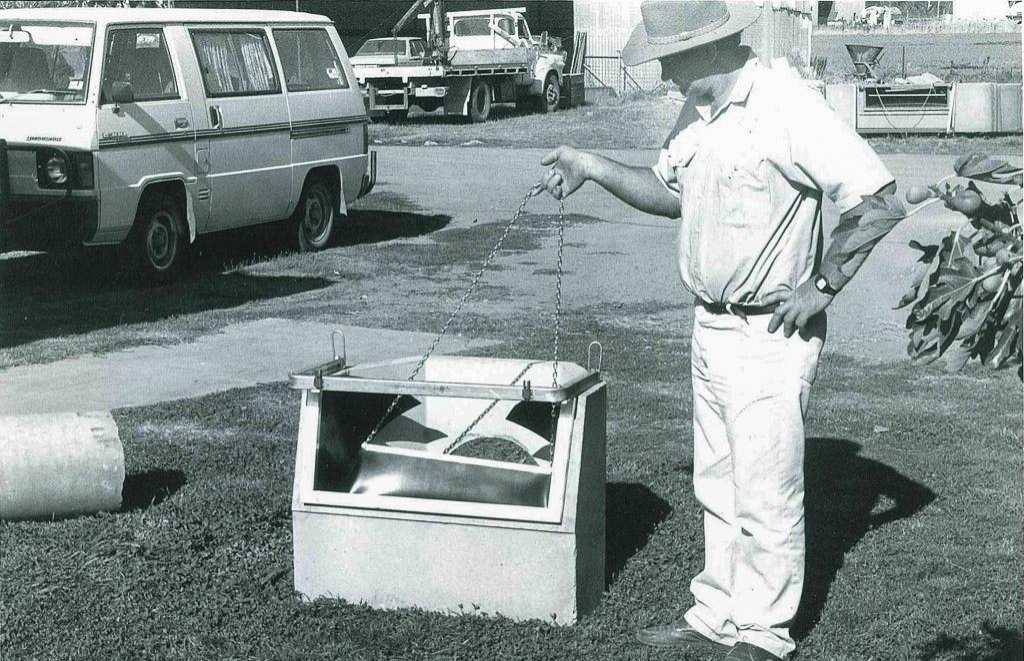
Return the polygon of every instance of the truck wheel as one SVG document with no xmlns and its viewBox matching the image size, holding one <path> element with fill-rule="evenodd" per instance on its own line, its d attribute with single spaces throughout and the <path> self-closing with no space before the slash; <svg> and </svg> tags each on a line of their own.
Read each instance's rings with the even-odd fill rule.
<svg viewBox="0 0 1024 661">
<path fill-rule="evenodd" d="M 307 180 L 295 211 L 290 221 L 293 244 L 301 252 L 311 252 L 321 250 L 327 246 L 333 232 L 335 216 L 334 194 L 324 178 L 318 177 Z"/>
<path fill-rule="evenodd" d="M 538 108 L 541 113 L 549 113 L 554 112 L 558 109 L 561 99 L 560 88 L 557 75 L 552 71 L 546 77 L 542 95 L 539 99 Z"/>
<path fill-rule="evenodd" d="M 469 102 L 469 110 L 470 118 L 473 123 L 480 123 L 488 120 L 490 115 L 492 103 L 492 88 L 490 82 L 485 80 L 479 80 L 474 82 L 470 95 Z"/>
<path fill-rule="evenodd" d="M 408 118 L 409 109 L 403 109 L 399 110 L 386 111 L 385 116 L 385 122 L 395 124 L 403 122 Z"/>
<path fill-rule="evenodd" d="M 129 257 L 135 269 L 143 278 L 152 282 L 166 282 L 172 279 L 183 262 L 186 243 L 185 228 L 181 206 L 172 196 L 158 192 L 148 194 L 140 205 L 127 246 L 131 253 Z"/>
</svg>

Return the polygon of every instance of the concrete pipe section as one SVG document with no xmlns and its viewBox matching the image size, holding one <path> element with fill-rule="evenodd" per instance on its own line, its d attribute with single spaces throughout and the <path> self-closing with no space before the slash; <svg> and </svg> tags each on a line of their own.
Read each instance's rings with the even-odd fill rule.
<svg viewBox="0 0 1024 661">
<path fill-rule="evenodd" d="M 88 412 L 0 416 L 0 519 L 11 520 L 62 518 L 80 514 L 120 510 L 124 477 L 124 453 L 115 422 L 109 412 Z"/>
</svg>

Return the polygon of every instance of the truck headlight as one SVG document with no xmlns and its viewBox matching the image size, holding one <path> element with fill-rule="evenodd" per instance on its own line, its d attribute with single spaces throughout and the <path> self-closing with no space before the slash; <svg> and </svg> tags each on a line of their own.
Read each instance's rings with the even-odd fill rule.
<svg viewBox="0 0 1024 661">
<path fill-rule="evenodd" d="M 55 154 L 50 156 L 45 165 L 45 170 L 48 183 L 52 185 L 63 185 L 67 183 L 68 179 L 68 165 L 65 159 L 59 155 Z"/>
</svg>

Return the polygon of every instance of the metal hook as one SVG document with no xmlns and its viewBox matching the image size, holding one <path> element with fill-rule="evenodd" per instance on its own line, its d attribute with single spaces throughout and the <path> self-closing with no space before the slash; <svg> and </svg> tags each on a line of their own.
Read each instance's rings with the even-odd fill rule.
<svg viewBox="0 0 1024 661">
<path fill-rule="evenodd" d="M 335 361 L 341 361 L 342 366 L 346 365 L 347 361 L 346 350 L 346 339 L 344 334 L 340 329 L 335 329 L 331 335 L 332 350 Z M 340 354 L 338 352 L 336 342 L 337 336 L 341 338 L 342 350 Z"/>
<path fill-rule="evenodd" d="M 587 356 L 587 366 L 588 370 L 593 370 L 593 354 L 596 346 L 597 351 L 597 364 L 596 371 L 601 372 L 603 361 L 603 347 L 599 341 L 592 341 L 588 347 Z"/>
</svg>

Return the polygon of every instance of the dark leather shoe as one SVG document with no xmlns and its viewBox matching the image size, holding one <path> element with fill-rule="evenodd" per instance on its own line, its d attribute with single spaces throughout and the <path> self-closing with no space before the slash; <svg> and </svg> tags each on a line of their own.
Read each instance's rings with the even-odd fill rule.
<svg viewBox="0 0 1024 661">
<path fill-rule="evenodd" d="M 764 649 L 748 643 L 740 642 L 733 647 L 725 657 L 723 661 L 782 661 L 781 657 L 779 657 Z"/>
<path fill-rule="evenodd" d="M 727 650 L 731 647 L 711 639 L 694 629 L 683 620 L 666 625 L 654 626 L 642 629 L 637 634 L 638 640 L 645 645 L 669 648 L 682 648 L 695 647 L 712 648 L 722 650 Z"/>
</svg>

